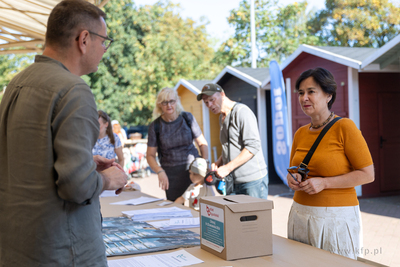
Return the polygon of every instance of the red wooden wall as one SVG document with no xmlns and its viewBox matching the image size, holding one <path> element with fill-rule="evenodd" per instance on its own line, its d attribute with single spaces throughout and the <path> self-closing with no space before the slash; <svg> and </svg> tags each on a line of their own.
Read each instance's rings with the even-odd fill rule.
<svg viewBox="0 0 400 267">
<path fill-rule="evenodd" d="M 295 91 L 295 84 L 297 79 L 301 73 L 312 68 L 321 67 L 330 71 L 334 76 L 338 86 L 336 100 L 331 109 L 336 114 L 343 117 L 348 117 L 348 103 L 347 66 L 342 65 L 307 53 L 302 53 L 283 70 L 284 79 L 289 78 L 291 79 L 291 98 L 292 102 L 291 106 L 292 110 L 292 123 L 293 135 L 300 126 L 310 123 L 310 118 L 305 115 L 301 109 L 298 99 L 298 95 Z"/>
<path fill-rule="evenodd" d="M 398 166 L 389 166 L 383 162 L 381 162 L 380 154 L 381 152 L 379 127 L 380 129 L 379 106 L 379 93 L 396 93 L 400 92 L 400 73 L 359 73 L 360 110 L 360 127 L 363 135 L 367 142 L 374 162 L 375 170 L 375 182 L 363 186 L 363 196 L 377 196 L 390 195 L 394 193 L 387 190 L 381 190 L 381 184 L 385 181 L 381 181 L 382 168 L 385 164 L 385 168 L 395 168 Z M 392 120 L 393 125 L 399 125 L 400 120 Z M 398 175 L 389 178 L 391 179 L 400 179 Z M 393 114 L 394 117 L 398 117 L 400 114 Z M 400 162 L 400 158 L 395 159 Z M 400 103 L 398 103 L 398 107 L 400 107 Z"/>
</svg>

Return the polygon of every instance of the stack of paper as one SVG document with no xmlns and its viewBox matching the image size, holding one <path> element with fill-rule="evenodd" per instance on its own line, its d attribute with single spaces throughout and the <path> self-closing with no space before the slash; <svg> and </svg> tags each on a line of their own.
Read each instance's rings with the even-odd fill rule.
<svg viewBox="0 0 400 267">
<path fill-rule="evenodd" d="M 201 218 L 198 217 L 194 218 L 175 218 L 173 219 L 160 221 L 148 223 L 151 225 L 155 228 L 157 228 L 163 230 L 178 229 L 189 228 L 193 228 L 200 227 L 200 219 Z"/>
<path fill-rule="evenodd" d="M 99 197 L 101 198 L 104 197 L 113 197 L 120 196 L 115 193 L 116 190 L 104 190 L 100 195 Z"/>
<path fill-rule="evenodd" d="M 149 223 L 140 221 L 133 221 L 126 217 L 103 217 L 102 229 L 103 239 L 106 249 L 106 256 L 129 255 L 159 251 L 184 247 L 199 246 L 200 244 L 199 234 L 193 232 L 185 229 L 173 230 L 155 230 Z"/>
<path fill-rule="evenodd" d="M 141 196 L 141 197 L 133 199 L 131 199 L 123 201 L 111 203 L 109 204 L 116 205 L 137 205 L 154 202 L 157 201 L 162 200 L 164 199 L 155 198 L 151 197 L 147 197 Z"/>
<path fill-rule="evenodd" d="M 108 266 L 111 267 L 141 266 L 154 267 L 176 267 L 187 266 L 196 264 L 203 263 L 203 261 L 195 257 L 184 250 L 180 250 L 165 254 L 152 255 L 146 256 L 141 256 L 133 258 L 122 259 L 118 260 L 108 260 Z"/>
<path fill-rule="evenodd" d="M 176 207 L 171 207 L 169 208 L 165 208 L 147 209 L 137 210 L 123 211 L 122 214 L 127 217 L 132 219 L 134 221 L 138 221 L 159 220 L 175 218 L 178 218 L 193 217 L 190 210 L 186 210 Z"/>
</svg>

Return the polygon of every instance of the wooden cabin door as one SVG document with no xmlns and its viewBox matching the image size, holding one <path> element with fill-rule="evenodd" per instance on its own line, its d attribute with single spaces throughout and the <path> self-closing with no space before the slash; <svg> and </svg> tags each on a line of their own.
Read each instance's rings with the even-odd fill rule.
<svg viewBox="0 0 400 267">
<path fill-rule="evenodd" d="M 400 93 L 379 93 L 378 96 L 379 127 L 380 157 L 380 188 L 381 192 L 393 191 L 400 190 L 400 177 L 399 175 L 400 159 Z"/>
</svg>

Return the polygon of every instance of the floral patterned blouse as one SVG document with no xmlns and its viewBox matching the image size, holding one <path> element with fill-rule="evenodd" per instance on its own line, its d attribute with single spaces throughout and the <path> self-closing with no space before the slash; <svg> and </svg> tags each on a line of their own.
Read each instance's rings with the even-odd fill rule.
<svg viewBox="0 0 400 267">
<path fill-rule="evenodd" d="M 108 159 L 112 159 L 116 157 L 115 149 L 121 147 L 122 145 L 120 139 L 117 134 L 113 133 L 115 141 L 115 145 L 111 144 L 110 139 L 107 135 L 103 138 L 101 139 L 97 139 L 96 143 L 93 149 L 92 150 L 93 155 L 99 155 L 104 157 Z"/>
</svg>

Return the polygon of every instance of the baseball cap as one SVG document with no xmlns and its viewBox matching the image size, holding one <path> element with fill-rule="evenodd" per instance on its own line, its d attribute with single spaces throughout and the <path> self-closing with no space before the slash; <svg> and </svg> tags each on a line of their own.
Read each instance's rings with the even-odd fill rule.
<svg viewBox="0 0 400 267">
<path fill-rule="evenodd" d="M 112 120 L 111 123 L 111 125 L 119 124 L 118 120 Z"/>
<path fill-rule="evenodd" d="M 204 177 L 206 176 L 207 170 L 207 163 L 205 159 L 201 158 L 195 158 L 193 162 L 191 164 L 189 168 L 191 171 Z"/>
<path fill-rule="evenodd" d="M 202 96 L 205 95 L 211 96 L 212 95 L 217 92 L 224 92 L 224 91 L 220 85 L 212 83 L 208 83 L 203 86 L 202 91 L 201 93 L 197 95 L 197 99 L 198 101 L 202 100 Z"/>
</svg>

